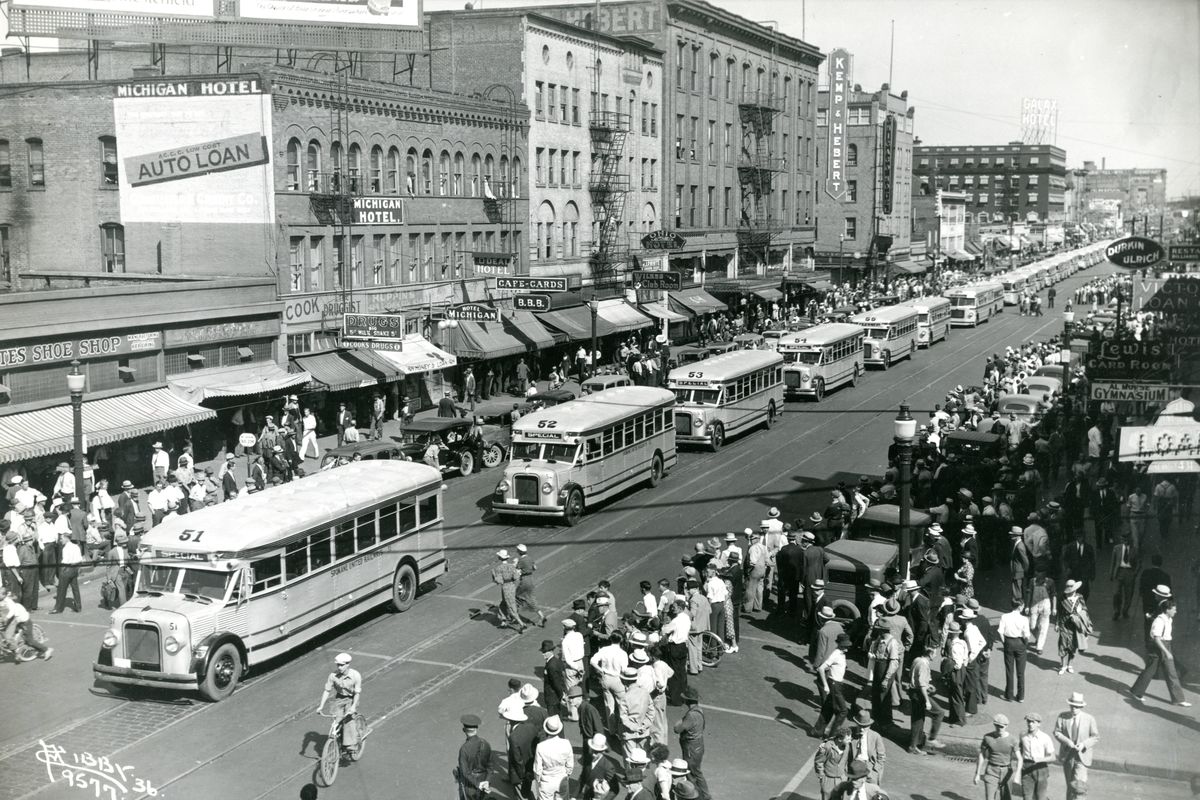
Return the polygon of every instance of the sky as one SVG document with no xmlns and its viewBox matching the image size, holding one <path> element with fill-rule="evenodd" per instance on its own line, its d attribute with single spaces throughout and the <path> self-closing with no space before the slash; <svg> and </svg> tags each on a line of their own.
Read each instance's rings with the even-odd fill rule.
<svg viewBox="0 0 1200 800">
<path fill-rule="evenodd" d="M 891 90 L 909 90 L 909 102 L 916 107 L 915 131 L 924 144 L 997 145 L 1020 138 L 1021 98 L 1047 98 L 1058 102 L 1057 145 L 1066 149 L 1070 167 L 1104 159 L 1109 168 L 1166 168 L 1168 197 L 1200 194 L 1200 0 L 817 0 L 709 0 L 752 21 L 775 21 L 786 34 L 809 41 L 824 52 L 842 46 L 854 55 L 852 81 L 871 91 L 888 81 L 890 37 L 895 25 Z M 489 9 L 540 4 L 537 0 L 475 0 L 475 6 Z M 423 0 L 426 10 L 462 9 L 466 0 Z"/>
</svg>

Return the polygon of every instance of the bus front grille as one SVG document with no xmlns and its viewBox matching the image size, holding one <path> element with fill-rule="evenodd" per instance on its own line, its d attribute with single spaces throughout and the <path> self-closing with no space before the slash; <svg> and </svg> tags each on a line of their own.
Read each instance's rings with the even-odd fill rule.
<svg viewBox="0 0 1200 800">
<path fill-rule="evenodd" d="M 677 435 L 686 435 L 691 433 L 692 429 L 692 419 L 691 414 L 676 412 L 674 416 Z"/>
<path fill-rule="evenodd" d="M 147 670 L 161 670 L 160 632 L 156 625 L 141 623 L 126 623 L 124 629 L 125 653 L 133 668 Z"/>
<path fill-rule="evenodd" d="M 539 478 L 534 475 L 518 475 L 514 477 L 513 486 L 514 495 L 520 504 L 527 505 L 538 505 L 539 501 Z"/>
</svg>

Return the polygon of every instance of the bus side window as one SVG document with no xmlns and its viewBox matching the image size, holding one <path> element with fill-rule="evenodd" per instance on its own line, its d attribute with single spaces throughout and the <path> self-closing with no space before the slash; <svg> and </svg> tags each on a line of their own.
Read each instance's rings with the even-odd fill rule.
<svg viewBox="0 0 1200 800">
<path fill-rule="evenodd" d="M 415 530 L 417 522 L 415 507 L 412 501 L 406 501 L 398 504 L 397 515 L 397 529 L 399 533 L 404 533 Z"/>
<path fill-rule="evenodd" d="M 355 551 L 355 524 L 354 520 L 350 520 L 338 524 L 335 529 L 334 540 L 334 555 L 336 559 L 341 559 L 353 554 Z"/>
<path fill-rule="evenodd" d="M 419 524 L 426 525 L 433 523 L 440 517 L 438 506 L 438 495 L 434 494 L 426 497 L 420 498 L 418 502 L 419 518 Z"/>
<path fill-rule="evenodd" d="M 643 441 L 646 437 L 645 420 L 644 416 L 638 416 L 634 421 L 634 437 L 635 441 Z"/>
<path fill-rule="evenodd" d="M 591 437 L 586 440 L 586 458 L 589 462 L 600 458 L 602 454 L 601 440 L 597 437 Z"/>
<path fill-rule="evenodd" d="M 254 561 L 251 565 L 253 577 L 253 592 L 256 594 L 282 584 L 281 560 L 278 554 Z"/>
<path fill-rule="evenodd" d="M 316 570 L 332 562 L 332 554 L 330 532 L 327 528 L 326 530 L 313 533 L 310 538 L 309 551 L 310 570 Z"/>
<path fill-rule="evenodd" d="M 308 570 L 307 545 L 307 538 L 291 543 L 286 547 L 284 559 L 286 580 L 291 581 L 303 576 Z"/>
<path fill-rule="evenodd" d="M 672 414 L 669 410 L 662 410 L 662 426 L 659 430 L 669 430 L 674 428 L 674 420 Z"/>
<path fill-rule="evenodd" d="M 396 537 L 399 533 L 397 511 L 395 506 L 380 508 L 378 521 L 379 533 L 379 542 L 385 542 Z M 408 510 L 411 512 L 411 505 Z"/>
<path fill-rule="evenodd" d="M 611 434 L 612 440 L 612 450 L 618 450 L 623 448 L 626 444 L 624 427 L 621 423 L 613 427 Z"/>
<path fill-rule="evenodd" d="M 376 541 L 375 512 L 371 512 L 359 517 L 356 522 L 357 524 L 356 529 L 357 547 L 360 552 L 374 545 Z M 385 509 L 379 513 L 386 513 L 390 510 L 394 516 L 394 509 Z"/>
<path fill-rule="evenodd" d="M 602 454 L 605 456 L 611 455 L 614 451 L 614 434 L 612 429 L 608 429 L 603 432 L 602 437 Z"/>
</svg>

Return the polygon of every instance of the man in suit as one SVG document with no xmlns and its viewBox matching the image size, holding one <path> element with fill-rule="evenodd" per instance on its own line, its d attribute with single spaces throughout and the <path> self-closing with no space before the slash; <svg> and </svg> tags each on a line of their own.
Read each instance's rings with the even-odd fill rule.
<svg viewBox="0 0 1200 800">
<path fill-rule="evenodd" d="M 122 493 L 117 497 L 115 516 L 123 520 L 127 531 L 133 531 L 138 515 L 138 507 L 136 497 L 136 489 L 131 481 L 125 480 L 122 484 Z"/>
<path fill-rule="evenodd" d="M 1074 691 L 1068 699 L 1069 710 L 1060 714 L 1056 721 L 1053 737 L 1061 745 L 1059 757 L 1063 767 L 1066 786 L 1066 800 L 1074 800 L 1087 796 L 1088 768 L 1093 762 L 1093 750 L 1099 739 L 1099 731 L 1095 718 L 1082 710 L 1086 705 L 1082 693 Z"/>
<path fill-rule="evenodd" d="M 1108 485 L 1107 478 L 1101 477 L 1096 482 L 1096 489 L 1092 499 L 1091 511 L 1096 531 L 1097 545 L 1113 543 L 1115 530 L 1120 517 L 1120 500 L 1115 492 Z"/>
<path fill-rule="evenodd" d="M 827 567 L 829 559 L 823 548 L 816 543 L 815 534 L 805 531 L 800 534 L 801 562 L 799 574 L 800 585 L 805 587 L 805 620 L 811 619 L 811 615 L 817 611 L 818 607 L 812 603 L 808 603 L 808 598 L 814 594 L 807 588 L 812 586 L 819 580 L 823 581 L 827 579 Z"/>
<path fill-rule="evenodd" d="M 544 659 L 543 684 L 542 696 L 544 700 L 546 710 L 549 715 L 565 714 L 565 702 L 567 695 L 567 688 L 565 672 L 565 665 L 554 642 L 550 640 L 543 640 L 540 649 Z"/>
<path fill-rule="evenodd" d="M 1060 555 L 1060 560 L 1063 576 L 1068 579 L 1078 580 L 1083 583 L 1080 593 L 1086 601 L 1096 576 L 1096 560 L 1094 548 L 1085 542 L 1085 533 L 1081 527 L 1075 530 L 1075 541 L 1064 546 Z"/>
<path fill-rule="evenodd" d="M 1084 473 L 1076 472 L 1066 485 L 1060 499 L 1063 510 L 1062 520 L 1063 532 L 1068 535 L 1073 535 L 1075 529 L 1083 527 L 1084 517 L 1093 497 L 1093 493 Z"/>
<path fill-rule="evenodd" d="M 797 541 L 796 532 L 788 531 L 787 542 L 780 550 L 775 560 L 778 572 L 778 586 L 777 611 L 789 614 L 795 613 L 799 602 L 801 581 L 800 575 L 803 564 L 803 548 Z"/>
<path fill-rule="evenodd" d="M 830 796 L 831 800 L 856 800 L 861 797 L 873 798 L 883 792 L 877 781 L 871 780 L 869 766 L 865 761 L 857 760 L 850 764 L 847 774 L 847 780 L 836 786 Z"/>
<path fill-rule="evenodd" d="M 336 427 L 339 446 L 345 443 L 345 432 L 347 428 L 351 427 L 353 416 L 347 408 L 345 403 L 340 403 L 336 418 Z"/>
<path fill-rule="evenodd" d="M 883 737 L 871 728 L 873 721 L 871 716 L 865 709 L 861 709 L 852 721 L 853 731 L 848 756 L 851 762 L 864 761 L 868 767 L 867 781 L 881 785 L 887 756 Z"/>
<path fill-rule="evenodd" d="M 601 732 L 591 737 L 586 746 L 590 759 L 587 782 L 581 785 L 581 797 L 585 800 L 607 800 L 616 796 L 620 787 L 619 776 L 625 771 L 617 759 L 608 749 L 607 736 Z M 596 791 L 597 784 L 609 787 L 602 793 Z"/>
<path fill-rule="evenodd" d="M 1013 526 L 1010 530 L 1010 547 L 1009 562 L 1011 585 L 1011 602 L 1027 603 L 1027 584 L 1026 577 L 1031 568 L 1031 562 L 1029 554 L 1023 539 L 1023 529 L 1018 526 Z"/>
<path fill-rule="evenodd" d="M 940 565 L 938 555 L 933 548 L 927 548 L 924 555 L 921 574 L 919 580 L 919 586 L 929 597 L 934 598 L 940 603 L 945 584 L 945 575 L 943 567 Z"/>
<path fill-rule="evenodd" d="M 1129 532 L 1124 532 L 1121 537 L 1121 542 L 1113 547 L 1110 571 L 1110 580 L 1115 586 L 1113 602 L 1113 619 L 1128 618 L 1130 608 L 1135 592 L 1136 577 L 1139 567 L 1139 555 L 1133 546 Z"/>
</svg>

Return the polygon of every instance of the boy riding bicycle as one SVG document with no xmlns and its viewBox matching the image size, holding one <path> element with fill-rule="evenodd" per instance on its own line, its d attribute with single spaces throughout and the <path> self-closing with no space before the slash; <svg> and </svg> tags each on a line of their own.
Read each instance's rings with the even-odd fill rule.
<svg viewBox="0 0 1200 800">
<path fill-rule="evenodd" d="M 330 716 L 342 720 L 342 745 L 351 749 L 357 745 L 359 733 L 354 718 L 361 694 L 362 679 L 360 673 L 349 667 L 351 656 L 346 653 L 340 653 L 335 658 L 335 671 L 328 676 L 318 707 L 318 711 L 322 710 L 332 694 L 334 698 Z"/>
<path fill-rule="evenodd" d="M 3 634 L 10 646 L 15 649 L 18 643 L 17 634 L 22 633 L 26 645 L 37 651 L 43 660 L 49 660 L 53 654 L 53 648 L 47 647 L 35 637 L 29 613 L 25 607 L 18 602 L 9 590 L 0 588 L 0 622 L 3 626 Z"/>
</svg>

